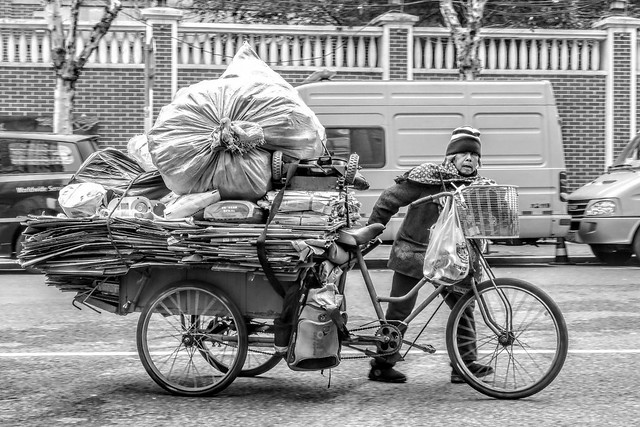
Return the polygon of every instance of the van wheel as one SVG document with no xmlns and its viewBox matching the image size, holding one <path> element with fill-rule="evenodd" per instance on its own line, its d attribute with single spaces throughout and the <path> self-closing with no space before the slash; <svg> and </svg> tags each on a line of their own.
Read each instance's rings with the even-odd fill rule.
<svg viewBox="0 0 640 427">
<path fill-rule="evenodd" d="M 631 250 L 623 249 L 612 249 L 611 246 L 605 245 L 589 245 L 594 255 L 601 261 L 606 264 L 611 265 L 622 265 L 626 263 L 630 258 L 632 254 Z"/>
</svg>

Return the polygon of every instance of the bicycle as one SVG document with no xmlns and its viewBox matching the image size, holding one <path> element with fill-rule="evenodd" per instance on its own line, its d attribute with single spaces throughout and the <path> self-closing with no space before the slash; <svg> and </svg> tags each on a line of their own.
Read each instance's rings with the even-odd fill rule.
<svg viewBox="0 0 640 427">
<path fill-rule="evenodd" d="M 562 369 L 568 350 L 568 333 L 566 323 L 559 307 L 546 292 L 526 281 L 512 278 L 496 278 L 484 256 L 479 239 L 513 232 L 517 224 L 517 194 L 512 186 L 470 186 L 460 190 L 465 202 L 462 222 L 469 248 L 479 260 L 480 267 L 488 279 L 480 283 L 471 280 L 468 290 L 451 311 L 446 327 L 446 347 L 453 369 L 474 389 L 488 396 L 500 399 L 517 399 L 532 396 L 550 385 Z M 260 375 L 275 367 L 284 357 L 273 350 L 273 319 L 282 300 L 275 298 L 259 283 L 252 287 L 251 299 L 238 283 L 228 287 L 226 283 L 237 279 L 211 277 L 211 272 L 199 272 L 168 277 L 169 271 L 156 273 L 152 279 L 165 284 L 165 289 L 143 298 L 143 309 L 139 320 L 137 338 L 139 355 L 146 370 L 159 385 L 174 394 L 192 396 L 216 394 L 232 383 L 235 377 Z M 351 329 L 341 341 L 342 346 L 355 350 L 368 357 L 397 357 L 404 343 L 432 354 L 434 348 L 405 340 L 402 332 L 427 306 L 450 289 L 450 284 L 435 284 L 434 289 L 403 322 L 387 321 L 381 304 L 409 298 L 431 281 L 424 277 L 408 295 L 396 298 L 379 296 L 363 258 L 382 242 L 378 237 L 385 228 L 380 224 L 373 224 L 357 229 L 341 229 L 335 242 L 349 254 L 348 260 L 338 266 L 344 271 L 336 286 L 343 295 L 349 272 L 358 265 L 375 313 L 374 325 Z M 459 324 L 465 321 L 467 309 L 473 310 L 476 326 L 475 337 L 478 353 L 478 362 L 493 367 L 493 373 L 478 379 L 467 367 L 464 346 L 473 335 L 460 335 Z M 452 192 L 444 192 L 413 202 L 422 203 L 444 197 L 452 197 L 460 208 L 460 199 Z M 260 300 L 260 309 L 251 306 L 253 300 Z M 358 333 L 368 328 L 373 329 L 370 335 Z M 140 277 L 132 277 L 129 281 L 141 281 Z M 143 292 L 137 287 L 137 298 Z"/>
</svg>

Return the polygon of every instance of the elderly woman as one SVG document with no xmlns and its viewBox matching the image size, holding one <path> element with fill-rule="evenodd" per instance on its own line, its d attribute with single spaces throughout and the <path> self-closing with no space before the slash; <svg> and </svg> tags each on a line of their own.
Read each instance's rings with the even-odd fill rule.
<svg viewBox="0 0 640 427">
<path fill-rule="evenodd" d="M 376 223 L 387 224 L 391 217 L 404 207 L 421 198 L 441 192 L 453 190 L 454 186 L 466 185 L 485 179 L 478 176 L 477 170 L 480 165 L 481 149 L 480 131 L 468 126 L 462 126 L 453 131 L 446 151 L 444 163 L 440 164 L 425 163 L 410 170 L 395 180 L 395 184 L 385 190 L 376 202 L 368 223 Z M 435 201 L 414 206 L 410 206 L 392 247 L 388 267 L 394 271 L 392 283 L 391 296 L 396 297 L 405 295 L 422 279 L 424 258 L 429 241 L 431 227 L 439 216 L 440 204 Z M 380 357 L 372 359 L 369 380 L 397 383 L 406 382 L 406 376 L 394 368 L 396 360 Z M 386 315 L 387 320 L 403 321 L 412 311 L 416 302 L 417 295 L 404 302 L 389 303 Z M 465 361 L 470 370 L 478 377 L 486 376 L 493 371 L 491 367 L 482 365 L 476 362 L 476 348 L 474 339 L 463 353 L 468 355 Z M 460 322 L 460 327 L 466 331 L 460 335 L 469 336 L 470 331 L 475 331 L 475 324 L 472 310 L 467 311 L 469 322 Z M 459 299 L 461 294 L 451 291 L 443 298 L 451 309 Z M 451 382 L 462 383 L 460 376 L 452 369 Z M 401 330 L 406 330 L 406 325 L 400 324 Z"/>
</svg>

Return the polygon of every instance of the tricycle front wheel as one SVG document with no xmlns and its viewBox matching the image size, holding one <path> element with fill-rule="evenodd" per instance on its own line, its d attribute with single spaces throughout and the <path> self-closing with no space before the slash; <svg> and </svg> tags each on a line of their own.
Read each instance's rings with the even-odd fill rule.
<svg viewBox="0 0 640 427">
<path fill-rule="evenodd" d="M 204 396 L 218 393 L 230 385 L 241 371 L 247 354 L 248 338 L 245 321 L 236 305 L 220 290 L 199 282 L 184 282 L 172 286 L 158 293 L 147 305 L 140 315 L 137 331 L 137 344 L 139 356 L 146 371 L 157 384 L 173 394 L 185 396 Z M 225 364 L 222 370 L 215 361 L 224 360 Z"/>
</svg>

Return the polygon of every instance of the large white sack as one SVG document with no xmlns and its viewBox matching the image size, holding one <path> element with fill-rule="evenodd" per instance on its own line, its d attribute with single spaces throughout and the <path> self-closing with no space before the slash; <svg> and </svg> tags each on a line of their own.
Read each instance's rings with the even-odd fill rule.
<svg viewBox="0 0 640 427">
<path fill-rule="evenodd" d="M 210 168 L 219 163 L 216 158 L 222 151 L 243 154 L 259 147 L 272 151 L 278 149 L 286 155 L 301 159 L 313 158 L 323 154 L 326 140 L 324 129 L 313 112 L 302 100 L 296 90 L 259 58 L 246 42 L 238 52 L 220 79 L 203 81 L 180 90 L 173 102 L 163 107 L 153 127 L 148 133 L 148 146 L 153 162 L 162 175 L 168 187 L 178 194 L 207 191 L 215 188 L 209 179 L 212 174 Z M 270 166 L 264 170 L 255 172 L 270 174 Z M 220 135 L 227 135 L 226 140 Z"/>
</svg>

